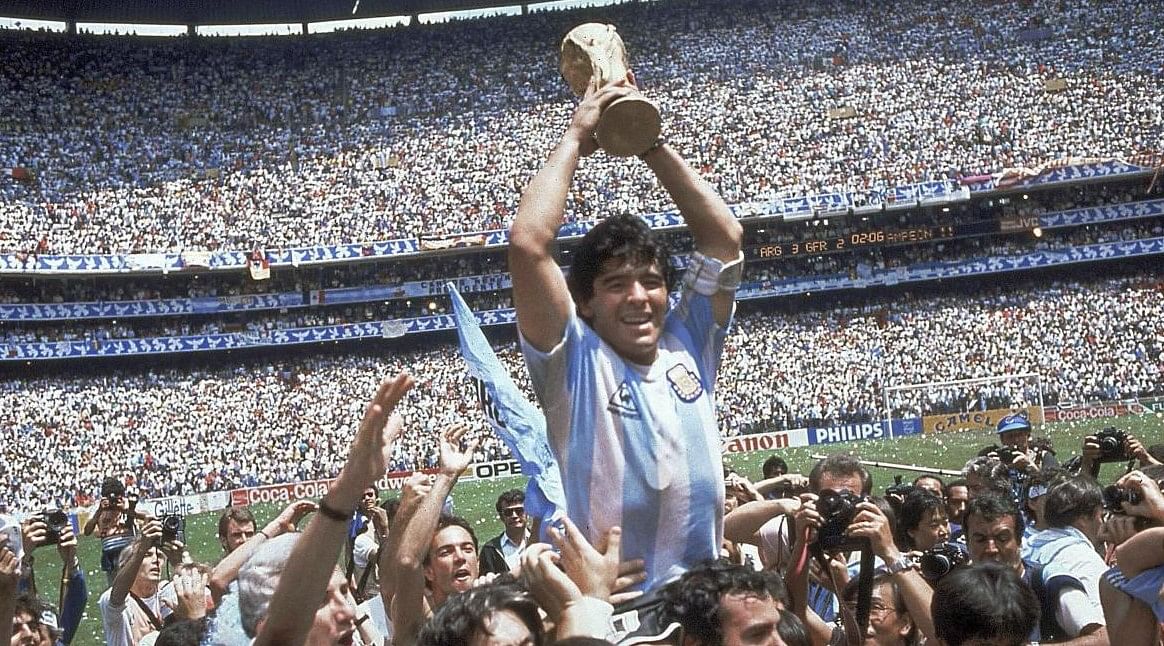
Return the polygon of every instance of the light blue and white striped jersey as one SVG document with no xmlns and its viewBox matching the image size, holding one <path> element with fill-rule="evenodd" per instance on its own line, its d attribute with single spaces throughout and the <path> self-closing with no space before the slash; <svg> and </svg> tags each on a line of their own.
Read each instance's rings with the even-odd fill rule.
<svg viewBox="0 0 1164 646">
<path fill-rule="evenodd" d="M 673 579 L 698 563 L 718 556 L 722 537 L 724 491 L 720 439 L 714 412 L 713 390 L 727 327 L 716 326 L 709 298 L 686 290 L 676 306 L 667 314 L 655 364 L 647 367 L 625 361 L 572 311 L 562 342 L 546 354 L 521 341 L 534 389 L 545 414 L 551 447 L 559 463 L 570 517 L 593 543 L 614 526 L 622 526 L 622 560 L 644 558 L 648 577 L 641 589 L 651 590 Z"/>
</svg>

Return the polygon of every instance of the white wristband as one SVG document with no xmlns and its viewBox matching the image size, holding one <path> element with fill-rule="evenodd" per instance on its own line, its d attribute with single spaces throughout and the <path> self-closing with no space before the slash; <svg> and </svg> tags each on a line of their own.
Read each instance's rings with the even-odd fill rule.
<svg viewBox="0 0 1164 646">
<path fill-rule="evenodd" d="M 736 259 L 726 263 L 720 259 L 704 255 L 698 251 L 693 251 L 690 257 L 690 262 L 684 275 L 683 282 L 686 287 L 699 294 L 710 297 L 721 291 L 735 291 L 741 282 L 744 256 L 741 251 Z"/>
</svg>

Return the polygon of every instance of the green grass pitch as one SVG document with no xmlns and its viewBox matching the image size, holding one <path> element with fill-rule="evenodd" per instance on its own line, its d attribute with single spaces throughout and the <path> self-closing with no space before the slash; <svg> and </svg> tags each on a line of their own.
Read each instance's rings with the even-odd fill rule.
<svg viewBox="0 0 1164 646">
<path fill-rule="evenodd" d="M 980 431 L 908 437 L 897 439 L 783 449 L 774 452 L 785 458 L 791 469 L 807 473 L 812 463 L 811 454 L 827 454 L 851 451 L 870 461 L 899 463 L 958 470 L 981 447 L 995 442 L 995 434 Z M 1061 461 L 1078 452 L 1082 437 L 1106 426 L 1115 425 L 1137 436 L 1147 445 L 1164 442 L 1164 417 L 1157 413 L 1138 417 L 1052 424 L 1034 434 L 1050 436 Z M 524 487 L 523 478 L 513 478 L 471 482 L 458 486 L 454 492 L 455 511 L 472 522 L 482 543 L 502 530 L 493 508 L 497 496 L 506 489 Z M 82 538 L 80 542 L 80 560 L 89 585 L 90 602 L 74 644 L 81 646 L 95 646 L 105 643 L 96 601 L 106 586 L 105 575 L 100 569 L 100 542 L 94 538 Z M 186 518 L 190 551 L 196 560 L 214 564 L 222 553 L 216 537 L 217 513 L 207 513 Z M 60 562 L 54 550 L 43 548 L 36 553 L 36 576 L 41 594 L 55 604 L 57 599 Z M 726 462 L 746 476 L 758 480 L 762 463 L 773 451 L 728 456 Z M 915 476 L 912 472 L 872 467 L 876 492 L 881 492 L 897 472 L 910 481 Z M 271 503 L 253 506 L 261 525 L 280 511 Z M 1118 465 L 1106 465 L 1101 480 L 1110 481 L 1117 475 Z"/>
</svg>

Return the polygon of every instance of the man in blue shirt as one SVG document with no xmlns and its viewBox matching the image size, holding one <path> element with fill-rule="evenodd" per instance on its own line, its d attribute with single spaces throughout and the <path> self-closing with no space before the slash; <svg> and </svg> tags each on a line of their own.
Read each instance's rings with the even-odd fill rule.
<svg viewBox="0 0 1164 646">
<path fill-rule="evenodd" d="M 627 79 L 599 88 L 593 83 L 576 109 L 569 127 L 525 192 L 510 232 L 509 264 L 522 347 L 537 397 L 546 416 L 550 444 L 561 468 L 569 516 L 592 544 L 602 544 L 612 527 L 622 527 L 622 557 L 646 561 L 646 590 L 656 589 L 701 561 L 717 557 L 722 540 L 723 489 L 720 446 L 713 393 L 720 354 L 733 311 L 741 264 L 741 227 L 726 205 L 668 144 L 660 142 L 640 156 L 678 205 L 696 246 L 675 307 L 670 308 L 670 262 L 667 250 L 641 218 L 631 215 L 612 215 L 590 230 L 574 253 L 568 283 L 552 254 L 578 162 L 597 149 L 593 136 L 601 111 L 615 99 L 637 93 L 630 73 Z"/>
</svg>

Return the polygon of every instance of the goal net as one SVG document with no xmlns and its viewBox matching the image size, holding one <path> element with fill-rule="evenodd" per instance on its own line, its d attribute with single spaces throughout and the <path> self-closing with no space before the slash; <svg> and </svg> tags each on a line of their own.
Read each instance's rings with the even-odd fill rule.
<svg viewBox="0 0 1164 646">
<path fill-rule="evenodd" d="M 1003 416 L 1016 412 L 1024 412 L 1036 429 L 1044 423 L 1043 408 L 1043 379 L 1038 373 L 1002 374 L 979 378 L 886 386 L 883 390 L 883 405 L 887 420 L 921 418 L 926 432 L 941 432 L 993 428 Z"/>
</svg>

